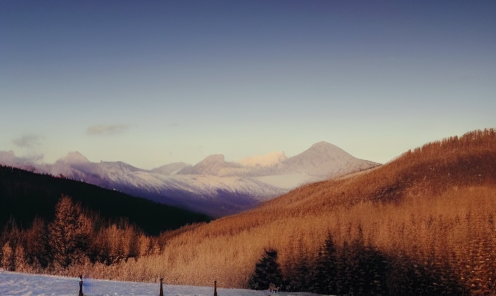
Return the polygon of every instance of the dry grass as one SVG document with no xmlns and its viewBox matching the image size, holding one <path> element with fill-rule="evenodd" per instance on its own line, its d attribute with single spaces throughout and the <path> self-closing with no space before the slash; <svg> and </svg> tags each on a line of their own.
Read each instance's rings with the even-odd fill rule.
<svg viewBox="0 0 496 296">
<path fill-rule="evenodd" d="M 352 177 L 306 185 L 267 203 L 257 209 L 237 215 L 223 218 L 168 238 L 165 248 L 161 254 L 123 262 L 113 270 L 132 270 L 141 276 L 133 278 L 119 272 L 110 275 L 115 278 L 138 280 L 155 280 L 163 276 L 168 283 L 177 284 L 208 285 L 216 279 L 222 287 L 246 287 L 247 281 L 264 249 L 268 247 L 279 250 L 279 259 L 282 266 L 289 266 L 291 260 L 304 258 L 311 261 L 315 257 L 327 234 L 331 233 L 338 246 L 356 239 L 358 226 L 362 227 L 365 243 L 391 255 L 406 256 L 415 260 L 449 266 L 458 279 L 474 291 L 494 284 L 496 237 L 495 225 L 496 201 L 496 132 L 494 129 L 469 133 L 460 138 L 451 138 L 430 144 L 406 153 L 398 159 L 375 170 Z"/>
</svg>

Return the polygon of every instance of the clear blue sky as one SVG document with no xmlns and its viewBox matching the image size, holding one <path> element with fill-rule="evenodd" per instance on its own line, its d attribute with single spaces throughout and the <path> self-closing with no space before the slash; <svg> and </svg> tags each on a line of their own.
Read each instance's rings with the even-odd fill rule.
<svg viewBox="0 0 496 296">
<path fill-rule="evenodd" d="M 142 168 L 152 168 L 171 162 L 182 161 L 194 164 L 210 154 L 221 153 L 230 161 L 282 150 L 289 156 L 299 153 L 318 141 L 327 141 L 340 147 L 357 157 L 384 163 L 401 153 L 432 141 L 478 129 L 496 127 L 496 0 L 463 1 L 269 1 L 214 1 L 44 0 L 0 0 L 0 151 L 14 150 L 17 156 L 38 157 L 41 161 L 50 163 L 72 151 L 78 151 L 93 161 L 123 161 Z"/>
</svg>

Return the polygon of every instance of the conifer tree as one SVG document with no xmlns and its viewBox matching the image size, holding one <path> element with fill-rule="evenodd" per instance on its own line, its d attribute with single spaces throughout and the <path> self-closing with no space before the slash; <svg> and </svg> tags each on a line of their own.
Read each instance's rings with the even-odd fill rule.
<svg viewBox="0 0 496 296">
<path fill-rule="evenodd" d="M 249 280 L 248 284 L 251 289 L 259 290 L 263 290 L 268 289 L 271 283 L 277 286 L 281 285 L 283 279 L 281 269 L 279 263 L 277 262 L 278 254 L 276 250 L 272 249 L 266 249 L 263 256 L 257 264 L 256 262 L 255 270 Z"/>
<path fill-rule="evenodd" d="M 312 281 L 316 284 L 312 291 L 321 294 L 337 294 L 337 285 L 336 281 L 337 269 L 337 265 L 336 248 L 331 234 L 329 233 L 322 249 L 320 250 L 316 265 L 316 270 L 315 279 Z"/>
<path fill-rule="evenodd" d="M 88 238 L 91 231 L 91 223 L 87 217 L 85 217 L 79 204 L 74 204 L 70 197 L 62 196 L 56 206 L 55 213 L 55 218 L 50 227 L 50 240 L 54 256 L 54 260 L 63 268 L 68 267 L 77 256 L 80 256 L 81 252 L 86 252 L 88 247 Z"/>
<path fill-rule="evenodd" d="M 26 272 L 30 269 L 25 257 L 25 252 L 23 246 L 20 244 L 18 244 L 15 249 L 14 260 L 15 270 L 19 272 Z"/>
<path fill-rule="evenodd" d="M 10 271 L 14 271 L 15 270 L 14 261 L 14 253 L 9 241 L 7 241 L 2 248 L 2 265 L 3 269 Z"/>
<path fill-rule="evenodd" d="M 26 248 L 27 262 L 28 264 L 38 266 L 45 269 L 52 260 L 50 248 L 48 225 L 40 218 L 35 218 L 32 228 L 27 231 L 26 236 Z"/>
<path fill-rule="evenodd" d="M 315 275 L 315 266 L 316 262 L 311 258 L 306 250 L 305 251 L 304 241 L 301 236 L 297 241 L 297 243 L 295 252 L 296 254 L 294 259 L 293 257 L 292 268 L 290 272 L 287 277 L 287 284 L 286 289 L 291 289 L 291 291 L 313 291 L 313 282 Z"/>
<path fill-rule="evenodd" d="M 350 263 L 349 261 L 350 251 L 351 253 L 349 244 L 346 240 L 343 244 L 343 246 L 339 252 L 337 258 L 336 282 L 337 294 L 347 294 L 350 290 L 350 281 L 352 273 Z"/>
<path fill-rule="evenodd" d="M 313 287 L 311 286 L 312 282 L 313 274 L 313 269 L 314 269 L 313 265 L 308 257 L 309 256 L 301 256 L 296 265 L 294 269 L 294 272 L 292 280 L 292 287 L 294 291 L 311 291 Z"/>
</svg>

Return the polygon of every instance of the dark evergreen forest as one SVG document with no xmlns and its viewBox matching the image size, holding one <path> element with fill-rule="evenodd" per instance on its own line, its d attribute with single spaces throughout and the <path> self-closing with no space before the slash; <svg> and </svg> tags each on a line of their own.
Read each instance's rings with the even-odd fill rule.
<svg viewBox="0 0 496 296">
<path fill-rule="evenodd" d="M 93 185 L 73 180 L 34 173 L 15 168 L 0 166 L 0 229 L 4 228 L 9 219 L 14 219 L 19 228 L 30 228 L 36 216 L 48 222 L 54 219 L 56 205 L 62 195 L 70 196 L 74 202 L 80 203 L 83 208 L 99 214 L 100 218 L 116 221 L 124 219 L 129 223 L 134 225 L 149 235 L 157 235 L 163 231 L 175 229 L 188 224 L 211 221 L 209 217 L 205 215 L 135 197 L 119 192 L 103 188 Z"/>
</svg>

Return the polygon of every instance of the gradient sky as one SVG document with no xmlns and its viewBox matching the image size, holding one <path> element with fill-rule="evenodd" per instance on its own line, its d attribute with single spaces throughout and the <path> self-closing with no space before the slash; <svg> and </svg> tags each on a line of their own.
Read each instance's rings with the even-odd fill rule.
<svg viewBox="0 0 496 296">
<path fill-rule="evenodd" d="M 357 157 L 383 163 L 408 150 L 432 141 L 478 129 L 496 127 L 496 0 L 462 1 L 269 1 L 218 1 L 42 0 L 1 0 L 0 8 L 0 151 L 14 150 L 17 156 L 34 157 L 39 161 L 51 163 L 72 151 L 78 151 L 94 162 L 119 160 L 143 168 L 151 168 L 172 162 L 183 161 L 193 164 L 214 153 L 224 154 L 227 161 L 238 161 L 245 157 L 282 150 L 290 157 L 322 140 L 338 146 Z"/>
</svg>

